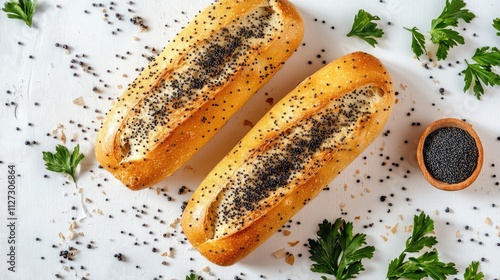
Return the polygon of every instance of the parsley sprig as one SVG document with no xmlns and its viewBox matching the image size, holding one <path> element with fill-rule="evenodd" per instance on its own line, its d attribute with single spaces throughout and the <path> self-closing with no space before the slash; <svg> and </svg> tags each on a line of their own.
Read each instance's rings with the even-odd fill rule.
<svg viewBox="0 0 500 280">
<path fill-rule="evenodd" d="M 373 22 L 381 19 L 378 16 L 370 14 L 362 9 L 358 11 L 358 12 L 354 19 L 353 25 L 350 32 L 346 35 L 349 37 L 356 36 L 365 41 L 373 47 L 378 43 L 375 38 L 381 38 L 385 32 L 382 29 L 378 28 L 377 24 Z"/>
<path fill-rule="evenodd" d="M 339 217 L 333 224 L 326 220 L 319 224 L 318 236 L 316 240 L 309 239 L 309 248 L 310 258 L 314 263 L 311 268 L 312 272 L 324 273 L 334 275 L 337 280 L 351 279 L 355 277 L 359 272 L 364 270 L 362 259 L 366 258 L 371 259 L 375 250 L 374 246 L 366 246 L 366 234 L 357 234 L 353 235 L 353 223 L 347 223 Z M 322 279 L 326 279 L 324 276 Z"/>
<path fill-rule="evenodd" d="M 202 280 L 204 279 L 200 276 L 195 275 L 197 274 L 191 273 L 190 274 L 186 276 L 186 280 Z"/>
<path fill-rule="evenodd" d="M 438 18 L 432 20 L 430 33 L 431 37 L 431 41 L 435 44 L 439 44 L 436 55 L 439 60 L 443 60 L 447 57 L 449 49 L 459 44 L 464 44 L 464 38 L 456 31 L 448 27 L 457 27 L 460 19 L 468 23 L 476 16 L 467 9 L 463 9 L 467 4 L 462 0 L 447 0 L 444 9 Z"/>
<path fill-rule="evenodd" d="M 79 145 L 76 146 L 71 154 L 68 148 L 62 145 L 56 145 L 56 152 L 54 155 L 53 153 L 44 151 L 43 154 L 43 158 L 47 170 L 67 174 L 71 176 L 74 182 L 76 182 L 76 178 L 75 173 L 78 165 L 84 157 L 84 155 L 80 153 Z"/>
<path fill-rule="evenodd" d="M 467 68 L 461 72 L 464 76 L 465 85 L 464 88 L 464 93 L 472 87 L 473 92 L 477 99 L 480 99 L 484 93 L 484 89 L 482 83 L 486 86 L 491 86 L 500 85 L 500 75 L 492 71 L 492 67 L 496 66 L 500 66 L 500 51 L 495 47 L 491 48 L 490 52 L 490 46 L 476 49 L 475 53 L 472 57 L 472 60 L 477 63 L 469 63 L 466 59 Z"/>
<path fill-rule="evenodd" d="M 423 212 L 419 216 L 415 215 L 412 235 L 406 242 L 406 247 L 399 257 L 390 262 L 386 278 L 392 280 L 403 278 L 412 279 L 421 279 L 428 276 L 434 279 L 440 279 L 445 280 L 447 275 L 454 275 L 458 273 L 454 263 L 444 263 L 439 260 L 437 249 L 431 247 L 437 244 L 437 240 L 435 236 L 428 236 L 434 229 L 434 224 L 433 220 Z M 426 247 L 432 249 L 419 256 L 406 258 L 408 253 L 417 253 Z"/>
<path fill-rule="evenodd" d="M 24 22 L 30 27 L 32 26 L 32 19 L 36 9 L 36 1 L 26 0 L 18 0 L 20 1 L 10 0 L 12 1 L 5 2 L 3 10 L 7 14 L 8 18 L 12 18 L 21 20 Z"/>
<path fill-rule="evenodd" d="M 460 19 L 467 23 L 468 23 L 476 16 L 471 12 L 465 8 L 466 4 L 463 0 L 447 0 L 444 8 L 440 15 L 431 21 L 430 38 L 432 42 L 438 46 L 436 56 L 439 60 L 443 60 L 447 58 L 450 49 L 459 44 L 463 45 L 465 42 L 464 38 L 455 30 L 451 27 L 457 27 Z M 424 35 L 418 31 L 419 30 L 415 27 L 411 29 L 407 28 L 404 28 L 412 33 L 412 50 L 418 58 L 426 51 L 424 43 L 425 42 Z"/>
<path fill-rule="evenodd" d="M 412 36 L 412 50 L 417 57 L 418 58 L 424 53 L 425 49 L 425 39 L 424 35 L 419 32 L 417 27 L 414 27 L 411 29 L 405 27 L 403 28 L 411 32 Z"/>
<path fill-rule="evenodd" d="M 479 262 L 477 261 L 473 261 L 466 269 L 464 275 L 464 280 L 483 280 L 484 278 L 484 274 L 481 272 L 479 272 Z"/>
<path fill-rule="evenodd" d="M 493 21 L 492 27 L 493 26 L 498 32 L 495 34 L 498 36 L 500 36 L 500 18 L 495 18 Z"/>
</svg>

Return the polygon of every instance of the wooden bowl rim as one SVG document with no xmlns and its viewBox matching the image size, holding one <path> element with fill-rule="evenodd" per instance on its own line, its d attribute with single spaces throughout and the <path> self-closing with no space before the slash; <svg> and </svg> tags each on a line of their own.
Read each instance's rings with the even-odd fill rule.
<svg viewBox="0 0 500 280">
<path fill-rule="evenodd" d="M 453 191 L 465 189 L 473 183 L 477 178 L 482 168 L 484 154 L 482 145 L 479 137 L 471 125 L 461 120 L 454 118 L 443 118 L 445 119 L 440 119 L 430 124 L 424 131 L 420 137 L 417 148 L 417 159 L 419 167 L 425 178 L 431 185 L 439 189 L 447 191 Z M 424 162 L 423 155 L 423 147 L 426 139 L 432 132 L 445 127 L 455 127 L 460 128 L 468 132 L 473 138 L 476 144 L 478 151 L 478 157 L 476 167 L 472 174 L 465 180 L 455 184 L 451 184 L 435 179 L 429 172 Z"/>
</svg>

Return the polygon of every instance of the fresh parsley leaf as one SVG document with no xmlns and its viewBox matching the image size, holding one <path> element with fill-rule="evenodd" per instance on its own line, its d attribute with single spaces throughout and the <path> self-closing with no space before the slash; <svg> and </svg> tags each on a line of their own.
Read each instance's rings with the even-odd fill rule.
<svg viewBox="0 0 500 280">
<path fill-rule="evenodd" d="M 483 65 L 500 66 L 500 52 L 496 47 L 492 47 L 490 52 L 487 51 L 491 48 L 488 47 L 482 47 L 484 48 L 480 48 L 476 49 L 475 53 L 472 58 L 473 60 L 479 64 Z"/>
<path fill-rule="evenodd" d="M 447 0 L 444 8 L 441 14 L 437 18 L 432 21 L 432 28 L 444 28 L 450 26 L 458 27 L 458 20 L 461 19 L 468 23 L 476 16 L 466 8 L 465 10 L 466 3 L 462 0 Z"/>
<path fill-rule="evenodd" d="M 56 172 L 61 173 L 65 173 L 71 176 L 74 182 L 76 182 L 75 172 L 77 167 L 80 162 L 84 157 L 84 155 L 80 153 L 79 145 L 76 146 L 72 153 L 66 147 L 62 145 L 56 145 L 56 153 L 54 154 L 50 152 L 43 152 L 43 158 L 47 170 Z"/>
<path fill-rule="evenodd" d="M 438 47 L 436 55 L 439 61 L 447 58 L 449 49 L 460 44 L 464 44 L 464 38 L 456 31 L 448 27 L 457 27 L 460 19 L 468 23 L 476 16 L 466 8 L 465 10 L 466 3 L 462 0 L 446 0 L 445 6 L 442 12 L 437 18 L 432 20 L 430 33 L 432 42 L 438 45 Z"/>
<path fill-rule="evenodd" d="M 473 261 L 466 269 L 464 275 L 464 280 L 482 280 L 484 279 L 484 275 L 482 272 L 478 272 L 479 266 L 479 262 L 475 261 Z"/>
<path fill-rule="evenodd" d="M 406 248 L 404 252 L 412 253 L 414 252 L 418 252 L 425 247 L 430 248 L 436 244 L 437 244 L 437 240 L 435 236 L 426 236 L 434 230 L 434 224 L 433 220 L 423 212 L 418 216 L 414 216 L 414 221 L 412 235 L 406 242 Z"/>
<path fill-rule="evenodd" d="M 442 29 L 435 29 L 431 30 L 431 41 L 436 44 L 438 44 L 438 48 L 436 52 L 436 56 L 439 60 L 443 60 L 447 58 L 449 50 L 455 46 L 459 44 L 463 45 L 465 42 L 464 38 L 456 31 L 451 29 L 440 28 Z"/>
<path fill-rule="evenodd" d="M 423 212 L 419 216 L 415 215 L 412 236 L 407 239 L 405 248 L 399 257 L 391 261 L 386 275 L 387 279 L 392 280 L 403 278 L 412 279 L 421 279 L 425 277 L 430 277 L 433 279 L 445 280 L 447 275 L 454 275 L 458 273 L 454 263 L 444 263 L 439 261 L 437 249 L 426 252 L 417 257 L 409 257 L 406 261 L 407 253 L 419 253 L 424 247 L 431 248 L 438 242 L 435 236 L 428 236 L 434 229 L 434 224 L 433 220 Z"/>
<path fill-rule="evenodd" d="M 493 21 L 492 27 L 493 26 L 498 32 L 495 34 L 498 36 L 500 36 L 500 18 L 495 18 Z"/>
<path fill-rule="evenodd" d="M 202 280 L 204 279 L 200 276 L 195 275 L 197 274 L 191 273 L 187 276 L 186 275 L 186 280 Z"/>
<path fill-rule="evenodd" d="M 365 271 L 361 260 L 365 258 L 371 259 L 375 250 L 374 246 L 366 246 L 366 234 L 357 234 L 353 235 L 353 224 L 345 222 L 342 218 L 338 218 L 333 224 L 326 220 L 319 224 L 318 238 L 314 240 L 309 238 L 309 248 L 310 258 L 314 263 L 311 268 L 312 272 L 324 273 L 334 275 L 337 280 L 352 279 L 361 271 Z"/>
<path fill-rule="evenodd" d="M 478 48 L 472 58 L 477 63 L 469 63 L 466 59 L 467 68 L 461 72 L 464 76 L 464 80 L 465 84 L 464 89 L 464 93 L 472 87 L 473 92 L 477 99 L 480 99 L 484 93 L 484 89 L 482 83 L 486 86 L 491 86 L 500 85 L 500 77 L 497 73 L 493 72 L 492 67 L 496 66 L 500 66 L 500 51 L 495 47 L 491 48 L 491 52 L 489 47 L 485 47 L 481 48 Z"/>
<path fill-rule="evenodd" d="M 415 54 L 418 59 L 425 51 L 425 40 L 424 35 L 419 32 L 417 27 L 414 27 L 411 29 L 404 27 L 404 29 L 412 33 L 412 43 L 411 45 L 413 53 Z"/>
<path fill-rule="evenodd" d="M 349 37 L 356 36 L 365 41 L 373 47 L 378 43 L 374 38 L 381 38 L 384 33 L 382 29 L 378 28 L 377 24 L 371 21 L 377 21 L 381 19 L 377 16 L 371 15 L 371 14 L 361 9 L 358 12 L 354 19 L 354 22 L 351 31 L 346 35 Z"/>
<path fill-rule="evenodd" d="M 20 19 L 26 23 L 30 28 L 32 25 L 32 19 L 36 9 L 36 0 L 33 1 L 29 0 L 20 0 L 16 2 L 15 0 L 12 0 L 4 3 L 4 8 L 1 9 L 7 14 L 8 18 Z"/>
</svg>

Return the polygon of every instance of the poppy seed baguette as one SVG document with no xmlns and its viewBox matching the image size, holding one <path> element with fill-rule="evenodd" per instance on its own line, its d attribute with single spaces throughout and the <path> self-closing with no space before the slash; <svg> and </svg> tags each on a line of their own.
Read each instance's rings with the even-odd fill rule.
<svg viewBox="0 0 500 280">
<path fill-rule="evenodd" d="M 313 198 L 369 145 L 382 131 L 395 102 L 394 92 L 391 78 L 379 60 L 369 54 L 356 52 L 337 59 L 303 81 L 270 110 L 213 169 L 193 194 L 182 215 L 182 229 L 193 247 L 213 263 L 220 265 L 231 265 L 251 252 L 285 224 L 296 213 Z"/>
<path fill-rule="evenodd" d="M 130 189 L 136 190 L 148 187 L 172 174 L 185 163 L 219 131 L 233 114 L 282 67 L 284 63 L 294 52 L 302 40 L 303 32 L 303 21 L 296 8 L 286 0 L 220 0 L 201 12 L 184 28 L 128 87 L 109 112 L 96 139 L 95 152 L 99 163 Z"/>
</svg>

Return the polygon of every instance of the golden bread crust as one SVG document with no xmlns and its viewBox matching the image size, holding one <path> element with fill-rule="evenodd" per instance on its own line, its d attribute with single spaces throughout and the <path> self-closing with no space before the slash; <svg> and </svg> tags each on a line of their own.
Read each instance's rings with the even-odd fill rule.
<svg viewBox="0 0 500 280">
<path fill-rule="evenodd" d="M 201 12 L 183 29 L 130 85 L 111 108 L 97 136 L 95 148 L 96 156 L 101 165 L 132 190 L 143 189 L 160 181 L 173 173 L 185 163 L 220 130 L 232 115 L 283 66 L 284 62 L 292 55 L 302 40 L 303 32 L 303 23 L 300 15 L 294 6 L 286 0 L 252 0 L 248 1 L 220 0 Z M 237 22 L 247 20 L 242 24 Z"/>
<path fill-rule="evenodd" d="M 378 59 L 366 53 L 356 52 L 337 59 L 306 79 L 274 106 L 215 167 L 196 190 L 185 208 L 182 218 L 182 228 L 187 238 L 196 249 L 209 260 L 218 265 L 230 265 L 249 254 L 289 220 L 296 213 L 312 199 L 371 143 L 381 133 L 395 103 L 394 91 L 391 78 L 384 67 Z"/>
</svg>

